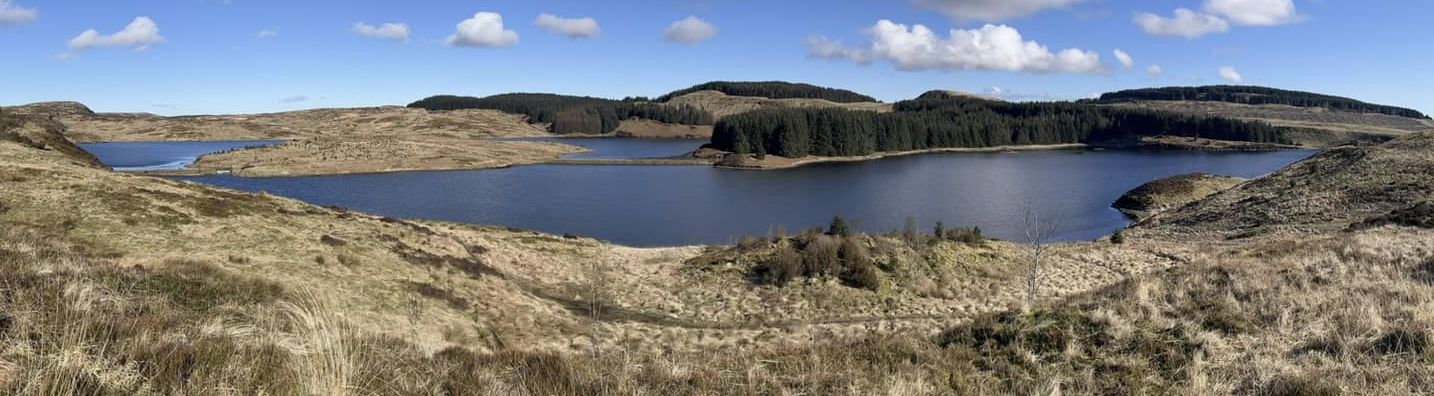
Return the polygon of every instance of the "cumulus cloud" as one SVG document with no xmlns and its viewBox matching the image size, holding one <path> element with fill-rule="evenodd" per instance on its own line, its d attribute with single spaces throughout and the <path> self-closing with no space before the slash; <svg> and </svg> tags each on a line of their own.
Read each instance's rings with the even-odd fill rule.
<svg viewBox="0 0 1434 396">
<path fill-rule="evenodd" d="M 1243 82 L 1243 77 L 1234 67 L 1230 66 L 1224 66 L 1219 69 L 1219 74 L 1220 78 L 1226 81 L 1235 83 L 1239 83 Z"/>
<path fill-rule="evenodd" d="M 1148 13 L 1138 13 L 1133 21 L 1147 33 L 1153 35 L 1183 37 L 1192 39 L 1215 33 L 1222 33 L 1228 31 L 1231 25 L 1248 26 L 1275 26 L 1296 22 L 1303 18 L 1297 13 L 1293 0 L 1206 0 L 1201 12 L 1179 7 L 1171 18 Z"/>
<path fill-rule="evenodd" d="M 25 25 L 32 22 L 37 18 L 38 13 L 35 9 L 23 7 L 17 4 L 13 4 L 10 0 L 0 0 L 0 27 Z"/>
<path fill-rule="evenodd" d="M 147 50 L 149 46 L 166 42 L 165 38 L 160 35 L 158 26 L 151 18 L 141 16 L 134 19 L 131 23 L 121 30 L 111 35 L 102 35 L 94 29 L 87 30 L 71 40 L 68 45 L 71 50 L 81 50 L 104 47 L 127 47 L 139 51 Z"/>
<path fill-rule="evenodd" d="M 1046 10 L 1065 7 L 1085 0 L 912 0 L 914 4 L 922 7 L 936 9 L 949 16 L 959 21 L 976 21 L 998 22 L 1030 15 Z"/>
<path fill-rule="evenodd" d="M 357 22 L 352 25 L 351 31 L 360 36 L 393 41 L 398 42 L 406 42 L 409 38 L 410 34 L 410 30 L 408 25 L 404 23 L 384 23 L 379 26 L 370 25 L 365 22 Z"/>
<path fill-rule="evenodd" d="M 1204 10 L 1208 13 L 1221 16 L 1238 25 L 1251 26 L 1274 26 L 1297 22 L 1300 18 L 1296 12 L 1296 8 L 1292 0 L 1206 0 Z"/>
<path fill-rule="evenodd" d="M 277 37 L 280 33 L 276 30 L 271 30 L 265 29 L 267 30 L 262 30 L 257 33 L 257 38 L 268 38 Z"/>
<path fill-rule="evenodd" d="M 875 59 L 888 61 L 901 70 L 911 71 L 934 70 L 952 71 L 965 70 L 989 70 L 1040 73 L 1099 73 L 1106 70 L 1095 52 L 1076 49 L 1067 49 L 1055 52 L 1034 41 L 1026 41 L 1016 29 L 1005 25 L 986 25 L 982 28 L 968 30 L 952 29 L 947 36 L 943 36 L 922 25 L 908 25 L 882 20 L 866 31 L 871 41 L 867 49 L 856 49 L 843 47 L 839 50 L 832 48 L 832 41 L 824 41 L 826 53 L 856 53 L 861 50 Z"/>
<path fill-rule="evenodd" d="M 1164 17 L 1149 13 L 1138 13 L 1134 18 L 1134 22 L 1145 32 L 1152 35 L 1161 36 L 1183 37 L 1193 39 L 1214 33 L 1221 33 L 1229 31 L 1229 23 L 1220 17 L 1197 12 L 1184 8 L 1180 8 L 1174 11 L 1174 17 Z"/>
<path fill-rule="evenodd" d="M 1129 69 L 1133 67 L 1135 63 L 1134 59 L 1130 55 L 1124 51 L 1120 49 L 1113 50 L 1113 54 L 1116 59 L 1124 68 Z"/>
<path fill-rule="evenodd" d="M 534 23 L 539 27 L 554 33 L 560 34 L 572 38 L 592 38 L 598 36 L 601 30 L 597 21 L 592 18 L 563 18 L 550 14 L 544 13 L 539 15 Z"/>
<path fill-rule="evenodd" d="M 457 47 L 501 48 L 516 44 L 519 40 L 518 34 L 514 31 L 505 29 L 501 14 L 489 12 L 478 12 L 471 18 L 464 20 L 458 24 L 456 34 L 449 36 L 446 40 L 447 45 Z"/>
<path fill-rule="evenodd" d="M 1163 68 L 1158 65 L 1152 65 L 1146 68 L 1146 74 L 1151 77 L 1157 77 L 1161 76 L 1164 72 Z"/>
<path fill-rule="evenodd" d="M 718 32 L 717 28 L 711 24 L 694 16 L 690 16 L 687 18 L 673 23 L 664 31 L 664 38 L 669 41 L 687 45 L 692 45 L 712 38 L 716 36 Z"/>
<path fill-rule="evenodd" d="M 833 40 L 821 35 L 812 35 L 806 40 L 805 45 L 808 54 L 811 58 L 834 60 L 842 60 L 865 64 L 870 63 L 871 59 L 870 53 L 864 49 L 847 47 L 844 43 L 838 40 Z"/>
</svg>

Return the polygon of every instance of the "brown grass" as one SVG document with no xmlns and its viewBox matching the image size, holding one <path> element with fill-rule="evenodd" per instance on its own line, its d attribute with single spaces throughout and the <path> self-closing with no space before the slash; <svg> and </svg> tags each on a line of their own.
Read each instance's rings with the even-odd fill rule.
<svg viewBox="0 0 1434 396">
<path fill-rule="evenodd" d="M 1434 282 L 1434 230 L 1392 223 L 1363 229 L 1346 225 L 1416 204 L 1428 175 L 1408 172 L 1431 159 L 1415 140 L 1369 149 L 1339 151 L 1162 216 L 1179 227 L 1154 222 L 1134 227 L 1126 244 L 1052 244 L 1037 301 L 1022 311 L 1021 263 L 1030 247 L 995 240 L 977 244 L 932 238 L 806 235 L 750 239 L 737 248 L 636 249 L 514 230 L 392 219 L 80 166 L 58 153 L 0 141 L 0 284 L 0 391 L 12 394 L 1063 394 L 1421 394 L 1434 392 Z M 795 279 L 780 287 L 751 282 L 753 267 L 767 263 L 800 262 L 805 271 L 809 254 L 816 278 Z M 1223 218 L 1195 222 L 1210 212 L 1263 220 L 1265 233 L 1230 241 L 1198 230 L 1220 226 Z M 1316 216 L 1281 201 L 1354 196 L 1367 205 Z M 873 290 L 842 283 L 852 260 L 870 263 L 882 286 Z M 584 294 L 584 285 L 600 285 L 600 299 Z M 812 249 L 783 249 L 803 237 Z"/>
</svg>

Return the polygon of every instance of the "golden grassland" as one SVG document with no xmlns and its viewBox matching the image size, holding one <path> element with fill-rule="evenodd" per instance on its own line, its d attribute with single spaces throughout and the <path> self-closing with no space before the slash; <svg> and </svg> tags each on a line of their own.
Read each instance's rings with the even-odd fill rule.
<svg viewBox="0 0 1434 396">
<path fill-rule="evenodd" d="M 1174 176 L 1146 183 L 1122 195 L 1112 206 L 1129 216 L 1136 218 L 1146 218 L 1154 213 L 1180 207 L 1234 187 L 1248 180 L 1247 179 L 1198 173 Z"/>
<path fill-rule="evenodd" d="M 729 116 L 767 108 L 840 108 L 852 110 L 883 112 L 892 112 L 892 105 L 884 103 L 840 103 L 819 99 L 800 99 L 796 98 L 776 99 L 761 97 L 733 96 L 717 91 L 700 91 L 674 98 L 668 102 L 669 105 L 680 106 L 689 106 L 709 112 L 717 119 Z"/>
<path fill-rule="evenodd" d="M 491 140 L 495 137 L 541 137 L 550 135 L 538 126 L 528 124 L 521 116 L 488 110 L 430 111 L 397 107 L 309 110 L 271 114 L 165 117 L 146 114 L 95 113 L 81 104 L 70 102 L 53 102 L 6 108 L 8 112 L 53 120 L 67 125 L 66 137 L 76 142 L 155 141 L 285 140 L 284 144 L 261 149 L 239 150 L 202 157 L 189 167 L 191 173 L 216 173 L 221 171 L 247 177 L 296 176 L 496 168 L 553 161 L 564 155 L 587 151 L 575 146 L 551 143 Z"/>
<path fill-rule="evenodd" d="M 862 258 L 874 276 L 857 288 L 838 276 L 812 272 L 773 286 L 753 278 L 801 236 L 748 239 L 737 246 L 640 249 L 516 230 L 378 217 L 284 199 L 104 170 L 70 150 L 57 125 L 24 119 L 0 140 L 0 339 L 0 388 L 15 394 L 1089 394 L 1415 394 L 1433 392 L 1434 232 L 1424 227 L 1434 175 L 1433 138 L 1419 135 L 1380 146 L 1335 150 L 1181 208 L 1163 212 L 1125 232 L 1125 241 L 1053 245 L 1042 259 L 1034 301 L 1026 296 L 1032 246 L 1000 241 L 968 242 L 906 235 L 848 237 L 836 251 L 842 264 Z M 1266 231 L 1247 235 L 1239 225 L 1259 221 Z"/>
<path fill-rule="evenodd" d="M 1290 136 L 1296 143 L 1308 147 L 1329 147 L 1353 141 L 1381 141 L 1408 134 L 1434 132 L 1434 121 L 1388 115 L 1282 105 L 1253 105 L 1219 102 L 1179 101 L 1141 101 L 1119 104 L 1115 106 L 1135 107 L 1205 116 L 1218 116 L 1265 122 L 1278 126 L 1292 128 L 1296 131 Z"/>
</svg>

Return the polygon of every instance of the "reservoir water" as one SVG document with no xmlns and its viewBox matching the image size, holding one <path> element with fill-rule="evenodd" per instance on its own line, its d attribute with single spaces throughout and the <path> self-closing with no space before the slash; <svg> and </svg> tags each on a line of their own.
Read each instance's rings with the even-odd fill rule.
<svg viewBox="0 0 1434 396">
<path fill-rule="evenodd" d="M 202 155 L 238 149 L 268 146 L 282 143 L 282 141 L 212 141 L 210 142 L 118 142 L 83 144 L 78 145 L 97 157 L 101 162 L 117 171 L 138 171 L 179 170 L 194 162 Z"/>
<path fill-rule="evenodd" d="M 827 164 L 775 171 L 735 171 L 702 166 L 540 165 L 488 170 L 252 179 L 227 176 L 181 177 L 177 179 L 248 191 L 261 191 L 323 205 L 338 206 L 385 216 L 509 226 L 552 233 L 586 236 L 632 246 L 672 246 L 731 242 L 743 235 L 764 235 L 780 228 L 792 233 L 827 224 L 834 215 L 842 215 L 856 228 L 873 233 L 899 229 L 910 216 L 926 232 L 939 220 L 949 228 L 980 226 L 987 236 L 1020 241 L 1023 216 L 1029 209 L 1057 227 L 1053 239 L 1062 241 L 1093 240 L 1125 226 L 1128 220 L 1109 205 L 1127 190 L 1159 178 L 1196 172 L 1245 177 L 1261 176 L 1312 155 L 1309 151 L 1247 152 L 1133 151 L 1113 150 L 921 155 L 857 163 Z M 614 139 L 563 141 L 587 146 L 610 158 L 646 158 L 676 155 L 700 145 L 695 141 L 633 141 Z"/>
</svg>

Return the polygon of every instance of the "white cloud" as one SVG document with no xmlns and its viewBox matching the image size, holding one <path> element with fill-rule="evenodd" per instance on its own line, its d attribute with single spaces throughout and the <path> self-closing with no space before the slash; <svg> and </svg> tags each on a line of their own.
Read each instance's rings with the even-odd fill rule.
<svg viewBox="0 0 1434 396">
<path fill-rule="evenodd" d="M 833 40 L 821 35 L 812 35 L 806 40 L 805 45 L 809 56 L 813 58 L 835 60 L 844 60 L 863 64 L 867 64 L 871 62 L 871 56 L 870 52 L 864 49 L 847 47 L 844 43 L 838 40 Z"/>
<path fill-rule="evenodd" d="M 408 25 L 404 23 L 385 23 L 379 26 L 375 26 L 362 22 L 357 22 L 352 25 L 351 31 L 356 34 L 364 37 L 388 40 L 398 42 L 406 42 L 409 38 L 410 34 L 410 30 Z"/>
<path fill-rule="evenodd" d="M 1129 69 L 1133 67 L 1135 63 L 1134 59 L 1130 55 L 1121 49 L 1117 49 L 1113 51 L 1114 56 L 1117 60 L 1124 68 Z"/>
<path fill-rule="evenodd" d="M 68 61 L 74 59 L 75 55 L 70 52 L 64 52 L 54 55 L 55 60 L 63 62 Z"/>
<path fill-rule="evenodd" d="M 284 98 L 279 101 L 282 103 L 298 103 L 307 101 L 311 98 L 303 95 L 299 95 L 297 96 L 293 96 Z"/>
<path fill-rule="evenodd" d="M 911 0 L 918 6 L 936 9 L 959 21 L 970 21 L 974 20 L 992 22 L 998 22 L 1030 15 L 1049 9 L 1062 8 L 1085 0 Z"/>
<path fill-rule="evenodd" d="M 265 29 L 267 30 L 262 30 L 257 33 L 257 38 L 270 38 L 279 36 L 279 32 L 276 30 L 271 30 Z"/>
<path fill-rule="evenodd" d="M 1003 25 L 987 25 L 978 29 L 967 30 L 953 29 L 946 38 L 922 25 L 909 26 L 882 20 L 866 31 L 871 41 L 869 49 L 832 48 L 830 40 L 825 42 L 827 53 L 862 51 L 873 58 L 890 62 L 899 69 L 908 71 L 937 70 L 953 71 L 962 70 L 989 70 L 1040 73 L 1098 73 L 1106 71 L 1096 52 L 1075 49 L 1066 49 L 1053 53 L 1046 47 L 1034 41 L 1026 41 L 1016 29 Z"/>
<path fill-rule="evenodd" d="M 1151 35 L 1181 37 L 1193 39 L 1214 33 L 1222 33 L 1229 30 L 1229 23 L 1220 17 L 1197 12 L 1184 8 L 1175 9 L 1174 16 L 1169 18 L 1149 13 L 1138 13 L 1133 20 L 1142 30 Z"/>
<path fill-rule="evenodd" d="M 488 12 L 478 12 L 471 18 L 464 20 L 458 24 L 456 33 L 448 37 L 446 41 L 447 45 L 458 47 L 471 47 L 494 48 L 506 47 L 519 42 L 519 35 L 514 31 L 505 29 L 501 14 Z"/>
<path fill-rule="evenodd" d="M 103 47 L 128 47 L 140 51 L 146 50 L 152 45 L 164 43 L 166 39 L 159 34 L 159 29 L 156 23 L 150 18 L 141 16 L 136 18 L 122 30 L 110 35 L 102 35 L 94 29 L 87 30 L 71 40 L 67 45 L 73 50 L 82 50 Z"/>
<path fill-rule="evenodd" d="M 1299 21 L 1302 17 L 1298 15 L 1293 0 L 1205 0 L 1201 13 L 1185 8 L 1176 9 L 1173 17 L 1164 17 L 1149 13 L 1138 13 L 1133 21 L 1150 35 L 1183 37 L 1192 39 L 1215 33 L 1222 33 L 1228 31 L 1231 25 L 1250 26 L 1278 26 Z"/>
<path fill-rule="evenodd" d="M 1208 13 L 1221 16 L 1238 25 L 1251 26 L 1275 26 L 1295 22 L 1300 19 L 1292 0 L 1206 0 L 1204 10 Z"/>
<path fill-rule="evenodd" d="M 560 34 L 572 38 L 592 38 L 598 36 L 601 30 L 597 21 L 592 18 L 563 18 L 550 14 L 544 13 L 539 15 L 534 23 L 539 27 L 554 33 Z"/>
<path fill-rule="evenodd" d="M 716 36 L 718 32 L 716 28 L 711 24 L 694 16 L 690 16 L 687 18 L 673 23 L 664 31 L 664 38 L 669 41 L 680 43 L 686 45 L 692 45 L 712 38 Z"/>
<path fill-rule="evenodd" d="M 1152 65 L 1146 68 L 1146 72 L 1148 76 L 1153 77 L 1157 77 L 1161 76 L 1164 72 L 1163 68 L 1158 65 Z"/>
<path fill-rule="evenodd" d="M 1219 74 L 1220 78 L 1229 82 L 1238 83 L 1243 82 L 1243 77 L 1234 67 L 1230 66 L 1224 66 L 1219 69 Z"/>
<path fill-rule="evenodd" d="M 13 3 L 9 0 L 0 0 L 0 27 L 11 26 L 17 26 L 30 23 L 37 19 L 38 13 L 34 8 L 26 8 Z"/>
</svg>

